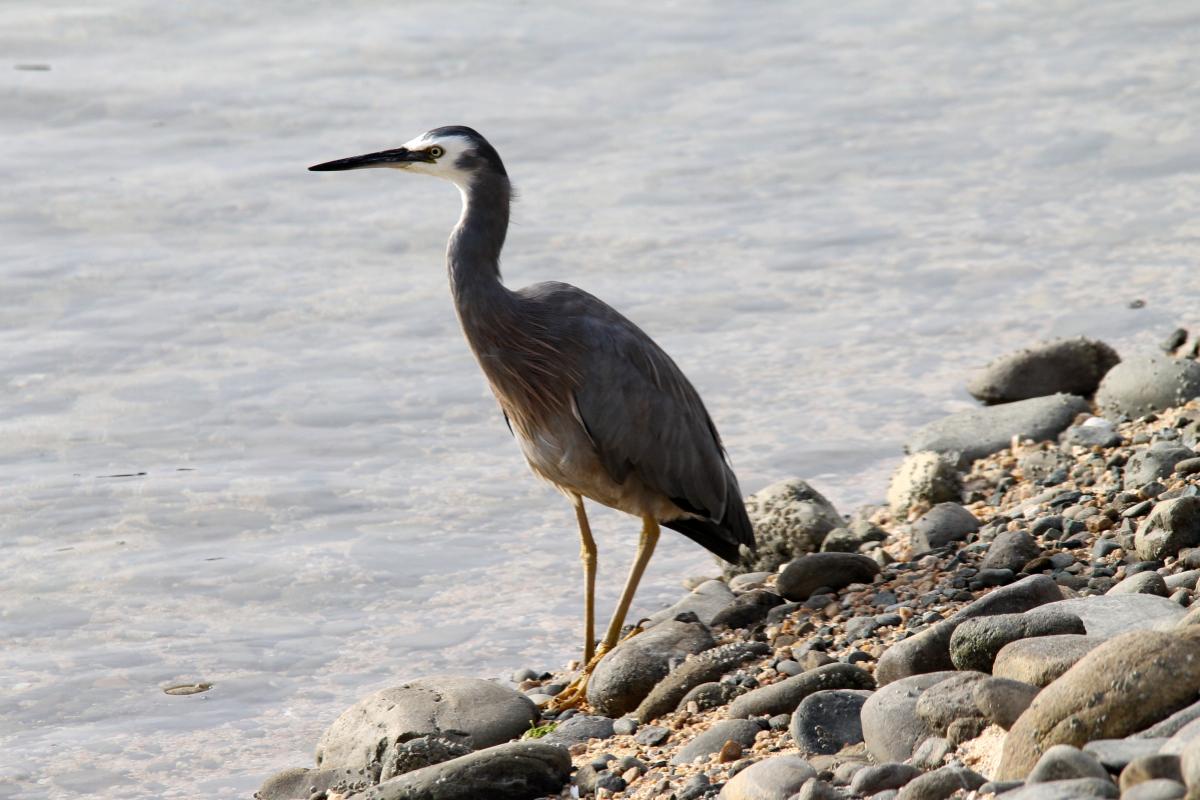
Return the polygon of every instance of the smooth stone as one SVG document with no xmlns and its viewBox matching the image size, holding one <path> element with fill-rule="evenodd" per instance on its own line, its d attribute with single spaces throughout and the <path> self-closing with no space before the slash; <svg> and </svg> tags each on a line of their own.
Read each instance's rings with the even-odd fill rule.
<svg viewBox="0 0 1200 800">
<path fill-rule="evenodd" d="M 748 628 L 764 620 L 771 609 L 783 603 L 784 599 L 774 592 L 762 589 L 744 592 L 711 619 L 711 627 L 726 627 L 732 629 Z"/>
<path fill-rule="evenodd" d="M 896 800 L 943 800 L 960 791 L 969 792 L 977 789 L 987 781 L 983 776 L 965 767 L 953 765 L 943 767 L 915 778 L 900 789 Z"/>
<path fill-rule="evenodd" d="M 1041 687 L 1045 687 L 1062 675 L 1072 666 L 1106 640 L 1102 638 L 1075 634 L 1062 634 L 1014 641 L 1002 648 L 997 655 L 992 671 L 993 675 Z"/>
<path fill-rule="evenodd" d="M 1147 754 L 1131 760 L 1121 771 L 1119 782 L 1123 794 L 1133 786 L 1148 781 L 1163 779 L 1182 782 L 1181 760 L 1179 755 L 1171 754 Z"/>
<path fill-rule="evenodd" d="M 1026 564 L 1042 553 L 1041 548 L 1030 534 L 1021 530 L 1003 531 L 998 534 L 988 547 L 986 555 L 980 565 L 980 569 L 1007 569 L 1017 572 Z"/>
<path fill-rule="evenodd" d="M 614 720 L 613 725 L 614 735 L 632 735 L 636 733 L 639 726 L 637 720 L 627 717 L 623 717 L 618 719 Z"/>
<path fill-rule="evenodd" d="M 1121 360 L 1113 348 L 1101 341 L 1077 337 L 1042 342 L 996 359 L 973 374 L 967 383 L 967 392 L 984 403 L 1004 403 L 1060 393 L 1089 396 L 1095 392 L 1105 374 Z"/>
<path fill-rule="evenodd" d="M 1108 772 L 1097 758 L 1073 746 L 1062 744 L 1052 746 L 1045 751 L 1027 777 L 1027 783 L 1041 783 L 1090 777 L 1108 779 Z"/>
<path fill-rule="evenodd" d="M 1181 771 L 1185 784 L 1190 787 L 1200 788 L 1200 739 L 1193 739 L 1184 749 L 1180 755 L 1180 763 Z"/>
<path fill-rule="evenodd" d="M 743 747 L 749 748 L 754 744 L 757 733 L 762 729 L 757 722 L 744 719 L 728 719 L 718 721 L 696 736 L 679 750 L 671 759 L 672 764 L 689 764 L 698 757 L 711 755 L 720 751 L 727 741 L 734 741 Z"/>
<path fill-rule="evenodd" d="M 899 789 L 922 774 L 921 770 L 913 766 L 895 762 L 881 764 L 866 767 L 856 773 L 850 784 L 851 791 L 856 795 L 871 796 L 888 789 Z"/>
<path fill-rule="evenodd" d="M 647 726 L 640 729 L 634 736 L 634 741 L 644 746 L 657 746 L 663 744 L 670 736 L 670 729 L 659 726 Z"/>
<path fill-rule="evenodd" d="M 801 790 L 805 784 L 816 777 L 817 771 L 803 758 L 793 755 L 772 756 L 743 769 L 727 782 L 718 796 L 722 800 L 775 800 L 788 797 Z"/>
<path fill-rule="evenodd" d="M 1081 746 L 1090 740 L 1120 738 L 1143 729 L 1194 701 L 1200 686 L 1200 672 L 1194 665 L 1200 662 L 1200 631 L 1190 635 L 1191 628 L 1172 634 L 1136 630 L 1108 640 L 1082 658 L 1060 678 L 1042 690 L 1006 735 L 997 775 L 1000 779 L 1024 778 L 1048 748 L 1059 743 Z"/>
<path fill-rule="evenodd" d="M 955 750 L 956 745 L 947 739 L 939 736 L 930 736 L 921 742 L 909 760 L 910 764 L 922 771 L 928 771 L 943 766 L 947 756 Z"/>
<path fill-rule="evenodd" d="M 1155 443 L 1137 451 L 1128 459 L 1123 471 L 1123 488 L 1127 490 L 1136 490 L 1149 483 L 1169 477 L 1174 473 L 1176 464 L 1187 459 L 1195 457 L 1195 452 L 1175 442 L 1164 441 Z"/>
<path fill-rule="evenodd" d="M 980 711 L 987 719 L 1005 730 L 1009 729 L 1029 706 L 1040 690 L 1039 686 L 1004 678 L 992 677 L 979 681 L 974 688 L 974 699 Z"/>
<path fill-rule="evenodd" d="M 959 412 L 928 424 L 914 433 L 906 444 L 907 452 L 930 450 L 945 454 L 955 454 L 960 465 L 967 465 L 976 460 L 1009 447 L 1014 436 L 1041 441 L 1053 439 L 1073 421 L 1076 416 L 1089 410 L 1088 403 L 1081 397 L 1065 394 L 1047 396 Z"/>
<path fill-rule="evenodd" d="M 805 481 L 798 479 L 788 479 L 768 486 L 745 499 L 746 509 L 755 531 L 756 547 L 753 552 L 744 552 L 741 566 L 723 565 L 727 575 L 748 571 L 774 571 L 780 566 L 803 554 L 817 552 L 829 531 L 844 525 L 842 517 L 828 500 Z"/>
<path fill-rule="evenodd" d="M 1169 738 L 1180 731 L 1184 727 L 1193 721 L 1200 718 L 1200 701 L 1197 701 L 1173 714 L 1169 717 L 1134 735 L 1139 738 L 1153 739 L 1158 738 Z"/>
<path fill-rule="evenodd" d="M 1181 755 L 1190 743 L 1200 737 L 1200 721 L 1193 720 L 1181 728 L 1164 742 L 1158 752 L 1166 754 Z"/>
<path fill-rule="evenodd" d="M 482 796 L 492 800 L 528 800 L 550 794 L 556 795 L 570 780 L 571 760 L 566 748 L 535 742 L 511 742 L 480 750 L 468 755 L 401 775 L 361 793 L 350 796 L 347 800 L 476 800 Z"/>
<path fill-rule="evenodd" d="M 681 618 L 662 623 L 636 636 L 621 642 L 598 663 L 587 685 L 586 695 L 588 703 L 598 712 L 606 716 L 617 717 L 634 710 L 668 673 L 672 661 L 712 648 L 715 642 L 709 629 L 691 614 L 680 614 Z"/>
<path fill-rule="evenodd" d="M 911 529 L 912 552 L 914 557 L 924 554 L 951 543 L 964 540 L 968 534 L 979 531 L 979 520 L 958 502 L 944 502 L 936 505 L 913 523 Z"/>
<path fill-rule="evenodd" d="M 883 653 L 876 666 L 875 678 L 880 686 L 911 675 L 954 669 L 954 665 L 950 655 L 950 643 L 954 630 L 966 620 L 993 615 L 1024 612 L 1062 599 L 1062 592 L 1053 579 L 1045 575 L 1031 575 L 1007 586 L 998 588 L 962 608 L 948 619 L 935 624 L 918 634 L 894 644 Z"/>
<path fill-rule="evenodd" d="M 821 666 L 785 680 L 753 690 L 735 699 L 728 709 L 728 717 L 738 718 L 794 712 L 805 698 L 819 691 L 839 689 L 875 689 L 875 682 L 869 673 L 856 666 L 839 662 Z"/>
<path fill-rule="evenodd" d="M 997 653 L 1007 644 L 1021 639 L 1064 634 L 1083 634 L 1086 630 L 1082 621 L 1078 616 L 1061 612 L 1047 612 L 1040 608 L 1021 614 L 1002 614 L 966 620 L 954 630 L 950 642 L 951 659 L 957 669 L 991 672 Z"/>
<path fill-rule="evenodd" d="M 1181 405 L 1200 394 L 1200 363 L 1158 354 L 1139 354 L 1126 358 L 1107 373 L 1096 393 L 1096 404 L 1107 417 L 1114 418 L 1123 415 L 1136 418 L 1154 412 Z"/>
<path fill-rule="evenodd" d="M 830 784 L 817 778 L 814 778 L 806 782 L 798 792 L 790 796 L 786 800 L 844 800 L 844 795 Z"/>
<path fill-rule="evenodd" d="M 557 724 L 554 730 L 540 739 L 542 743 L 566 746 L 580 742 L 585 742 L 591 739 L 608 739 L 615 735 L 614 720 L 608 717 L 578 714 L 562 722 Z"/>
<path fill-rule="evenodd" d="M 766 571 L 759 571 L 740 574 L 733 577 L 729 580 L 728 584 L 731 590 L 738 592 L 758 588 L 770 578 L 775 573 Z"/>
<path fill-rule="evenodd" d="M 1118 786 L 1110 780 L 1097 778 L 1083 778 L 1032 784 L 1002 794 L 1003 800 L 1103 800 L 1119 798 Z"/>
<path fill-rule="evenodd" d="M 1188 788 L 1179 781 L 1168 779 L 1152 779 L 1134 785 L 1120 795 L 1125 800 L 1179 800 L 1185 797 Z"/>
<path fill-rule="evenodd" d="M 1155 629 L 1172 626 L 1186 614 L 1185 609 L 1165 598 L 1142 594 L 1110 595 L 1065 599 L 1042 606 L 1043 611 L 1062 611 L 1079 617 L 1083 622 L 1088 635 L 1109 638 L 1132 630 Z"/>
<path fill-rule="evenodd" d="M 861 710 L 860 717 L 866 748 L 873 758 L 878 762 L 903 761 L 910 759 L 919 743 L 938 733 L 916 714 L 916 707 L 923 693 L 957 674 L 954 670 L 909 676 L 892 682 L 873 693 Z"/>
<path fill-rule="evenodd" d="M 1122 442 L 1122 438 L 1111 421 L 1104 418 L 1092 416 L 1080 424 L 1069 427 L 1060 435 L 1060 441 L 1066 446 L 1080 446 L 1088 448 L 1099 446 L 1106 448 L 1119 446 Z"/>
<path fill-rule="evenodd" d="M 1146 594 L 1167 597 L 1169 592 L 1163 577 L 1152 571 L 1145 571 L 1133 575 L 1122 580 L 1110 588 L 1105 594 L 1109 595 L 1130 594 Z"/>
<path fill-rule="evenodd" d="M 361 700 L 342 714 L 324 733 L 318 743 L 315 756 L 317 767 L 367 769 L 378 760 L 387 761 L 389 751 L 406 740 L 428 735 L 436 735 L 454 739 L 474 749 L 486 748 L 521 736 L 539 717 L 538 709 L 527 697 L 512 689 L 487 680 L 459 677 L 420 678 L 399 686 L 383 689 Z"/>
<path fill-rule="evenodd" d="M 1135 537 L 1135 545 L 1139 558 L 1146 560 L 1159 560 L 1167 556 L 1175 556 L 1184 548 L 1200 545 L 1200 496 L 1183 496 L 1157 503 L 1149 514 L 1138 527 Z"/>
<path fill-rule="evenodd" d="M 1111 772 L 1118 772 L 1136 759 L 1157 754 L 1165 739 L 1141 739 L 1128 737 L 1123 739 L 1101 739 L 1090 741 L 1083 746 L 1083 750 L 1094 756 Z"/>
<path fill-rule="evenodd" d="M 860 716 L 862 707 L 872 692 L 864 690 L 827 690 L 813 693 L 803 699 L 791 716 L 789 731 L 797 746 L 805 753 L 832 755 L 840 751 L 846 746 L 863 742 L 863 736 Z"/>
<path fill-rule="evenodd" d="M 365 790 L 374 783 L 373 775 L 361 770 L 342 768 L 323 769 L 291 768 L 275 774 L 266 780 L 254 795 L 255 800 L 292 800 L 330 791 L 342 794 L 348 794 Z"/>
<path fill-rule="evenodd" d="M 660 681 L 639 704 L 633 715 L 641 723 L 650 722 L 678 708 L 684 697 L 696 687 L 719 680 L 725 673 L 752 659 L 768 655 L 772 651 L 767 644 L 759 642 L 736 642 L 706 650 L 689 658 Z"/>
<path fill-rule="evenodd" d="M 925 692 L 918 700 L 915 713 L 932 729 L 941 734 L 945 734 L 948 728 L 955 722 L 962 719 L 981 718 L 983 714 L 975 700 L 974 693 L 977 684 L 989 676 L 979 672 L 960 672 L 937 685 L 936 691 Z"/>
<path fill-rule="evenodd" d="M 643 627 L 648 629 L 675 618 L 681 613 L 693 612 L 704 625 L 711 625 L 714 618 L 735 600 L 733 593 L 725 582 L 713 579 L 705 581 L 668 608 L 652 613 Z"/>
<path fill-rule="evenodd" d="M 1200 569 L 1190 569 L 1182 572 L 1164 576 L 1164 582 L 1167 588 L 1173 591 L 1180 588 L 1185 588 L 1191 590 L 1196 588 L 1197 579 L 1200 578 Z"/>
<path fill-rule="evenodd" d="M 961 497 L 962 481 L 953 459 L 932 451 L 914 452 L 905 458 L 893 473 L 887 490 L 886 499 L 894 515 L 899 516 L 906 514 L 914 506 L 932 506 L 945 501 L 958 501 Z"/>
<path fill-rule="evenodd" d="M 675 710 L 684 710 L 688 708 L 690 703 L 695 703 L 697 709 L 702 711 L 726 706 L 736 693 L 735 687 L 721 682 L 708 682 L 695 687 L 687 692 L 677 705 Z"/>
<path fill-rule="evenodd" d="M 778 577 L 776 587 L 780 594 L 788 600 L 797 601 L 808 599 L 816 589 L 824 587 L 835 591 L 854 583 L 871 583 L 881 570 L 878 563 L 868 556 L 854 553 L 828 552 L 804 555 L 788 563 Z"/>
</svg>

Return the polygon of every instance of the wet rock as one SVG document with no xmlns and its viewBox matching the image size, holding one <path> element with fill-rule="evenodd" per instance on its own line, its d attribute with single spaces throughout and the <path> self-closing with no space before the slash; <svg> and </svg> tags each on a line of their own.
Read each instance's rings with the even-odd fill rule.
<svg viewBox="0 0 1200 800">
<path fill-rule="evenodd" d="M 922 774 L 920 769 L 909 765 L 893 762 L 866 767 L 856 773 L 850 784 L 850 789 L 855 795 L 870 796 L 889 789 L 899 789 Z"/>
<path fill-rule="evenodd" d="M 929 450 L 945 454 L 956 454 L 959 464 L 966 465 L 975 460 L 1009 447 L 1014 436 L 1041 441 L 1053 439 L 1072 422 L 1077 415 L 1088 411 L 1088 405 L 1080 396 L 1057 394 L 994 406 L 960 412 L 929 424 L 918 430 L 908 441 L 906 448 L 909 452 Z"/>
<path fill-rule="evenodd" d="M 1119 582 L 1107 591 L 1106 595 L 1133 594 L 1148 594 L 1163 597 L 1168 596 L 1169 592 L 1164 579 L 1154 571 L 1146 571 L 1137 573 Z"/>
<path fill-rule="evenodd" d="M 1076 779 L 1056 781 L 1029 785 L 1006 792 L 1001 796 L 1006 800 L 1099 800 L 1105 798 L 1117 798 L 1119 794 L 1118 787 L 1111 780 L 1095 778 Z"/>
<path fill-rule="evenodd" d="M 362 770 L 355 770 L 344 768 L 320 769 L 292 768 L 280 772 L 268 778 L 254 795 L 255 800 L 293 800 L 297 798 L 307 798 L 314 794 L 332 791 L 344 794 L 349 794 L 365 790 L 375 783 L 373 773 Z"/>
<path fill-rule="evenodd" d="M 743 593 L 715 615 L 711 622 L 712 627 L 727 627 L 733 629 L 748 628 L 764 620 L 771 609 L 783 603 L 783 598 L 773 592 L 761 588 Z"/>
<path fill-rule="evenodd" d="M 1118 636 L 1100 645 L 1039 694 L 1009 732 L 1005 740 L 998 774 L 1001 779 L 1023 778 L 1047 749 L 1056 744 L 1082 745 L 1091 740 L 1121 738 L 1155 723 L 1193 701 L 1200 688 L 1200 671 L 1193 666 L 1200 661 L 1200 640 L 1185 633 L 1169 634 L 1146 631 L 1135 631 Z"/>
<path fill-rule="evenodd" d="M 651 614 L 644 626 L 648 628 L 676 618 L 681 613 L 692 612 L 704 625 L 710 625 L 715 617 L 735 600 L 734 595 L 726 583 L 716 580 L 709 580 L 702 583 L 670 607 Z"/>
<path fill-rule="evenodd" d="M 557 746 L 531 742 L 512 742 L 491 747 L 439 764 L 410 772 L 381 784 L 365 792 L 353 795 L 347 800 L 475 800 L 481 796 L 497 800 L 529 800 L 549 794 L 556 794 L 570 780 L 571 762 L 567 750 Z"/>
<path fill-rule="evenodd" d="M 874 689 L 875 683 L 870 674 L 856 666 L 839 662 L 824 665 L 776 683 L 756 689 L 735 699 L 728 709 L 728 717 L 738 718 L 794 712 L 805 698 L 819 691 L 839 689 Z"/>
<path fill-rule="evenodd" d="M 1043 342 L 996 359 L 970 377 L 966 389 L 977 399 L 987 403 L 1004 403 L 1062 393 L 1087 396 L 1095 392 L 1105 374 L 1121 360 L 1115 351 L 1103 342 L 1080 337 Z"/>
<path fill-rule="evenodd" d="M 1173 474 L 1177 463 L 1196 456 L 1195 452 L 1174 442 L 1165 441 L 1156 443 L 1135 453 L 1128 461 L 1124 470 L 1124 489 L 1135 490 L 1149 483 L 1166 478 Z"/>
<path fill-rule="evenodd" d="M 1065 744 L 1052 746 L 1045 751 L 1027 777 L 1027 783 L 1044 783 L 1054 781 L 1093 777 L 1103 779 L 1108 779 L 1108 773 L 1100 761 L 1093 756 L 1077 748 Z"/>
<path fill-rule="evenodd" d="M 911 525 L 912 548 L 914 556 L 923 554 L 951 543 L 964 540 L 967 535 L 979 530 L 979 520 L 958 502 L 944 502 L 935 506 Z"/>
<path fill-rule="evenodd" d="M 1200 496 L 1183 496 L 1159 502 L 1139 526 L 1135 538 L 1135 545 L 1139 558 L 1146 560 L 1157 560 L 1178 554 L 1181 549 L 1200 545 Z"/>
<path fill-rule="evenodd" d="M 1152 629 L 1173 625 L 1185 615 L 1186 611 L 1178 605 L 1165 598 L 1142 594 L 1110 595 L 1067 599 L 1042 606 L 1041 612 L 1061 611 L 1078 616 L 1083 622 L 1088 635 L 1108 638 L 1131 630 Z"/>
<path fill-rule="evenodd" d="M 1009 643 L 1023 639 L 1064 634 L 1083 634 L 1086 630 L 1082 621 L 1078 616 L 1062 612 L 1050 612 L 1037 609 L 1023 614 L 1002 614 L 966 620 L 955 629 L 950 639 L 950 654 L 955 667 L 961 670 L 974 670 L 982 672 L 991 672 L 993 663 L 998 652 Z"/>
<path fill-rule="evenodd" d="M 1114 773 L 1120 772 L 1130 763 L 1139 758 L 1156 755 L 1164 739 L 1147 739 L 1125 738 L 1123 739 L 1100 739 L 1091 741 L 1084 745 L 1083 749 L 1098 759 L 1107 770 Z"/>
<path fill-rule="evenodd" d="M 711 755 L 720 751 L 727 741 L 734 741 L 745 748 L 753 745 L 757 734 L 762 729 L 757 722 L 744 719 L 725 719 L 717 722 L 697 735 L 677 752 L 671 759 L 672 764 L 689 764 L 699 757 Z"/>
<path fill-rule="evenodd" d="M 747 512 L 754 526 L 757 545 L 753 554 L 745 553 L 742 567 L 723 566 L 727 574 L 748 571 L 774 571 L 781 565 L 803 554 L 817 552 L 827 532 L 843 525 L 843 520 L 831 503 L 803 480 L 791 479 L 769 486 L 746 498 Z"/>
<path fill-rule="evenodd" d="M 608 717 L 578 714 L 556 725 L 553 731 L 540 739 L 541 743 L 567 746 L 580 742 L 585 742 L 591 739 L 608 739 L 615 735 L 614 720 Z"/>
<path fill-rule="evenodd" d="M 862 742 L 863 738 L 860 716 L 862 707 L 872 692 L 863 690 L 827 690 L 813 693 L 803 699 L 791 717 L 789 728 L 791 736 L 802 752 L 816 754 L 833 754 L 842 750 L 845 746 Z"/>
<path fill-rule="evenodd" d="M 879 659 L 876 669 L 876 680 L 882 685 L 910 675 L 952 669 L 954 665 L 950 656 L 950 641 L 955 629 L 966 620 L 991 615 L 1022 612 L 1062 599 L 1062 593 L 1054 580 L 1045 575 L 1032 575 L 1007 586 L 996 589 L 964 607 L 945 621 L 937 623 L 918 634 L 892 645 Z"/>
<path fill-rule="evenodd" d="M 725 784 L 718 797 L 722 800 L 770 800 L 774 798 L 787 798 L 800 791 L 805 784 L 816 777 L 816 770 L 803 758 L 793 755 L 781 755 L 771 757 L 754 764 L 739 772 Z"/>
<path fill-rule="evenodd" d="M 916 713 L 917 704 L 922 694 L 938 684 L 957 674 L 952 670 L 907 677 L 897 680 L 878 690 L 868 699 L 861 710 L 860 717 L 866 747 L 874 759 L 880 762 L 904 761 L 911 757 L 916 747 L 927 738 L 936 736 L 938 732 Z"/>
<path fill-rule="evenodd" d="M 1106 416 L 1117 417 L 1123 414 L 1132 417 L 1138 417 L 1185 403 L 1189 399 L 1200 396 L 1200 363 L 1155 354 L 1128 357 L 1107 373 L 1096 393 L 1096 404 Z"/>
<path fill-rule="evenodd" d="M 887 492 L 887 502 L 895 515 L 902 516 L 912 508 L 920 506 L 932 506 L 942 502 L 957 501 L 961 498 L 962 484 L 961 477 L 952 459 L 936 452 L 923 451 L 913 453 L 905 458 L 893 474 Z"/>
<path fill-rule="evenodd" d="M 707 650 L 688 659 L 659 682 L 638 706 L 633 716 L 641 723 L 650 722 L 679 707 L 681 700 L 693 689 L 701 685 L 719 680 L 725 673 L 750 660 L 768 655 L 771 651 L 769 646 L 760 642 L 736 642 Z"/>
<path fill-rule="evenodd" d="M 988 676 L 978 672 L 960 672 L 946 680 L 938 683 L 935 691 L 926 692 L 917 700 L 916 713 L 933 730 L 940 734 L 945 734 L 950 726 L 957 721 L 965 719 L 982 719 L 982 713 L 974 699 L 974 691 L 978 683 Z"/>
<path fill-rule="evenodd" d="M 815 589 L 822 587 L 836 590 L 854 583 L 871 583 L 880 570 L 879 565 L 867 555 L 831 552 L 827 553 L 815 553 L 803 556 L 790 562 L 777 578 L 777 589 L 781 595 L 789 600 L 797 601 L 809 598 Z"/>
<path fill-rule="evenodd" d="M 707 627 L 690 614 L 681 614 L 680 618 L 663 623 L 619 644 L 598 663 L 587 686 L 587 700 L 599 713 L 612 717 L 620 716 L 635 709 L 652 690 L 668 673 L 672 661 L 712 648 L 715 643 Z"/>
<path fill-rule="evenodd" d="M 986 719 L 1007 731 L 1028 707 L 1039 691 L 1040 687 L 1011 679 L 992 677 L 978 682 L 974 688 L 974 701 Z"/>
<path fill-rule="evenodd" d="M 519 737 L 539 716 L 536 706 L 522 694 L 491 681 L 457 677 L 423 678 L 377 692 L 365 698 L 342 714 L 321 737 L 316 750 L 316 766 L 364 769 L 379 761 L 386 762 L 397 745 L 420 736 L 437 735 L 452 739 L 475 749 L 487 747 Z"/>
<path fill-rule="evenodd" d="M 1104 642 L 1104 638 L 1070 634 L 1018 640 L 1007 645 L 997 654 L 992 671 L 995 676 L 1044 687 L 1050 684 L 1086 655 Z"/>
<path fill-rule="evenodd" d="M 925 774 L 912 780 L 902 788 L 897 796 L 897 800 L 943 800 L 960 791 L 967 792 L 977 789 L 986 782 L 985 778 L 972 770 L 961 766 L 947 766 Z"/>
<path fill-rule="evenodd" d="M 980 569 L 1008 569 L 1016 572 L 1021 570 L 1024 565 L 1041 554 L 1041 548 L 1029 533 L 1019 530 L 1014 531 L 1001 531 L 989 546 L 986 555 L 980 565 Z"/>
</svg>

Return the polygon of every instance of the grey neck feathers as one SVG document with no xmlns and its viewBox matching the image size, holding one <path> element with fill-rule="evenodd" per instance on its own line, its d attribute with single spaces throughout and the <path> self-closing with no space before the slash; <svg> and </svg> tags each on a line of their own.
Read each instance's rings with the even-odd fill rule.
<svg viewBox="0 0 1200 800">
<path fill-rule="evenodd" d="M 466 326 L 469 319 L 480 312 L 486 313 L 492 306 L 508 297 L 508 293 L 501 283 L 499 264 L 500 255 L 506 236 L 510 211 L 511 187 L 507 177 L 484 171 L 476 175 L 469 188 L 464 191 L 464 207 L 462 217 L 450 236 L 447 257 L 451 288 L 460 317 Z"/>
</svg>

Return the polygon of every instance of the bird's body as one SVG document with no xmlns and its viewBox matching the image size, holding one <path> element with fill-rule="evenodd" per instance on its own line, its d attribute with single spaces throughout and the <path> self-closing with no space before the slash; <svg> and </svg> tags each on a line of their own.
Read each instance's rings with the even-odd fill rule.
<svg viewBox="0 0 1200 800">
<path fill-rule="evenodd" d="M 437 128 L 398 149 L 317 165 L 317 171 L 390 166 L 453 180 L 463 194 L 463 213 L 448 242 L 447 261 L 452 296 L 465 335 L 533 472 L 559 488 L 577 508 L 587 585 L 585 661 L 591 659 L 593 590 L 596 554 L 581 499 L 586 497 L 644 520 L 639 555 L 601 649 L 612 648 L 658 533 L 658 522 L 674 528 L 728 561 L 739 561 L 741 547 L 753 547 L 754 537 L 734 474 L 725 458 L 719 435 L 697 392 L 671 358 L 631 321 L 589 293 L 568 284 L 551 282 L 510 291 L 500 280 L 499 261 L 509 222 L 511 185 L 497 153 L 479 134 L 466 127 Z"/>
</svg>

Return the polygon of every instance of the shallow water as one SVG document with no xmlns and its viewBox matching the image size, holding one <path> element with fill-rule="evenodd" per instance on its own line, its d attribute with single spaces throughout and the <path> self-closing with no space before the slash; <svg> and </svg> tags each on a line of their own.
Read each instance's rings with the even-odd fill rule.
<svg viewBox="0 0 1200 800">
<path fill-rule="evenodd" d="M 709 402 L 747 492 L 791 474 L 809 478 L 843 510 L 880 499 L 904 437 L 916 425 L 971 404 L 961 385 L 970 367 L 1044 336 L 1090 334 L 1128 351 L 1151 346 L 1176 325 L 1197 321 L 1200 15 L 1171 4 L 1085 2 L 998 4 L 923 3 L 896 17 L 890 4 L 598 4 L 586 11 L 521 4 L 275 3 L 53 3 L 0 5 L 3 191 L 0 195 L 0 353 L 0 797 L 246 797 L 271 770 L 307 763 L 319 732 L 353 700 L 388 683 L 444 671 L 492 677 L 520 666 L 554 667 L 577 654 L 581 611 L 577 542 L 568 504 L 528 475 L 458 331 L 445 286 L 441 252 L 459 200 L 448 185 L 386 172 L 309 175 L 306 164 L 396 145 L 430 126 L 466 122 L 492 138 L 522 191 L 504 269 L 511 285 L 561 278 L 594 291 L 638 321 L 677 358 Z M 651 566 L 636 607 L 651 611 L 675 597 L 682 577 L 714 570 L 703 551 L 670 534 Z M 602 611 L 612 606 L 635 545 L 636 521 L 596 509 Z M 166 685 L 212 681 L 208 693 L 168 697 Z"/>
</svg>

